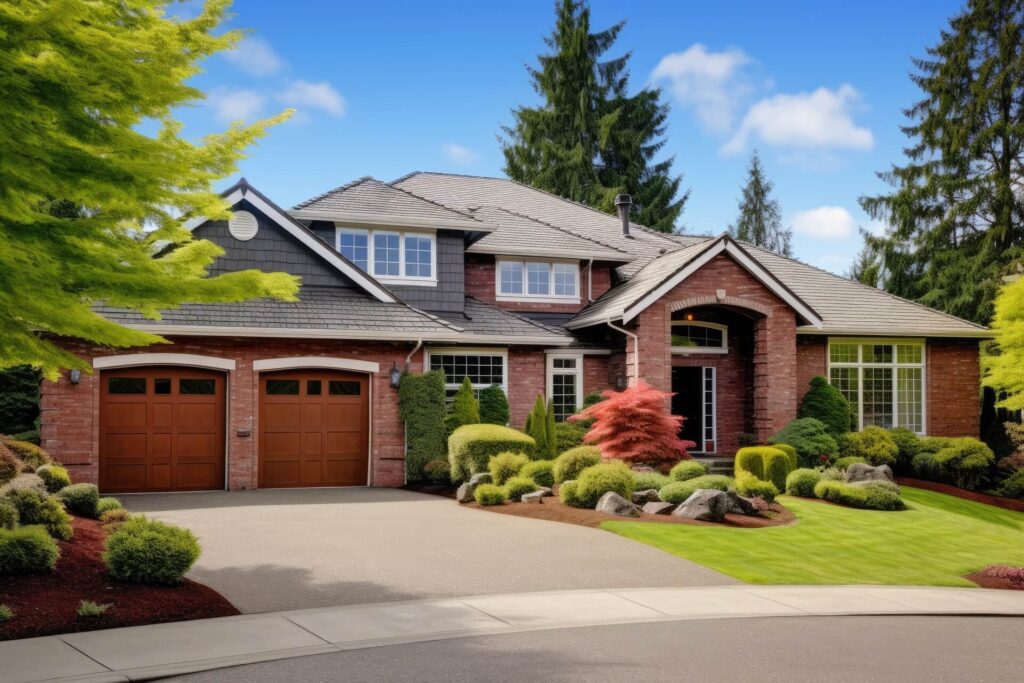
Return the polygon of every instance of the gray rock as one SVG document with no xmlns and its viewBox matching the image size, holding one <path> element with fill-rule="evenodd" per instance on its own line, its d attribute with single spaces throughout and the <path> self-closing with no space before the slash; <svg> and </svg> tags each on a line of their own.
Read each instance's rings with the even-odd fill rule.
<svg viewBox="0 0 1024 683">
<path fill-rule="evenodd" d="M 659 502 L 648 502 L 642 506 L 642 510 L 644 513 L 658 515 L 670 515 L 676 506 L 674 504 L 665 502 L 657 501 Z"/>
<path fill-rule="evenodd" d="M 492 475 L 488 472 L 475 473 L 470 477 L 469 482 L 474 488 L 481 484 L 488 484 L 493 483 Z"/>
<path fill-rule="evenodd" d="M 629 517 L 635 517 L 639 515 L 637 506 L 613 491 L 609 491 L 600 498 L 595 508 L 597 511 L 618 516 Z"/>
<path fill-rule="evenodd" d="M 887 481 L 895 483 L 894 475 L 891 469 L 888 465 L 883 465 L 875 467 L 868 464 L 860 463 L 854 463 L 849 466 L 846 471 L 847 481 L 850 483 L 856 483 L 866 481 Z"/>
<path fill-rule="evenodd" d="M 456 493 L 456 500 L 461 504 L 471 503 L 475 501 L 475 491 L 478 486 L 482 484 L 492 483 L 492 477 L 490 473 L 485 472 L 472 475 L 470 479 L 459 487 Z"/>
<path fill-rule="evenodd" d="M 553 493 L 552 489 L 548 487 L 542 487 L 534 492 L 538 494 L 542 497 L 552 497 Z"/>
<path fill-rule="evenodd" d="M 639 505 L 643 505 L 650 502 L 659 502 L 660 498 L 657 489 L 649 489 L 635 492 L 632 497 L 633 503 Z"/>
<path fill-rule="evenodd" d="M 531 504 L 541 504 L 546 490 L 548 495 L 550 495 L 550 489 L 542 489 L 530 493 L 524 494 L 521 498 L 521 502 Z"/>
<path fill-rule="evenodd" d="M 728 491 L 726 494 L 729 500 L 729 506 L 728 513 L 747 515 L 758 515 L 756 506 L 752 499 L 746 498 L 739 495 L 733 491 Z"/>
<path fill-rule="evenodd" d="M 702 521 L 721 522 L 729 510 L 731 503 L 729 496 L 726 492 L 710 489 L 698 489 L 671 513 L 674 516 Z"/>
</svg>

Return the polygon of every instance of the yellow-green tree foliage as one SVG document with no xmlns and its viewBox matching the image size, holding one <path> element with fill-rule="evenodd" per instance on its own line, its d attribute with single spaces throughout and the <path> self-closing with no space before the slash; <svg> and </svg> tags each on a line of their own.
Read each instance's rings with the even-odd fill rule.
<svg viewBox="0 0 1024 683">
<path fill-rule="evenodd" d="M 1016 278 L 1002 287 L 994 303 L 994 315 L 992 328 L 996 336 L 990 352 L 983 355 L 985 375 L 984 382 L 1001 394 L 999 405 L 1010 410 L 1024 410 L 1024 278 Z"/>
<path fill-rule="evenodd" d="M 181 223 L 190 216 L 226 218 L 228 206 L 212 189 L 213 182 L 233 172 L 245 149 L 288 114 L 247 126 L 239 124 L 195 143 L 185 138 L 172 110 L 201 100 L 204 94 L 187 84 L 201 60 L 233 46 L 241 35 L 233 30 L 215 36 L 230 0 L 208 0 L 194 19 L 166 17 L 167 2 L 152 0 L 7 0 L 0 4 L 0 215 L 0 368 L 29 363 L 53 379 L 61 368 L 88 368 L 81 360 L 50 343 L 48 335 L 79 338 L 115 348 L 163 342 L 160 337 L 124 328 L 95 315 L 90 307 L 96 302 L 134 309 L 151 318 L 159 318 L 158 311 L 187 302 L 227 302 L 259 297 L 294 298 L 299 283 L 292 275 L 246 271 L 207 278 L 207 268 L 223 251 L 211 242 L 192 239 Z M 154 258 L 157 245 L 173 245 Z"/>
</svg>

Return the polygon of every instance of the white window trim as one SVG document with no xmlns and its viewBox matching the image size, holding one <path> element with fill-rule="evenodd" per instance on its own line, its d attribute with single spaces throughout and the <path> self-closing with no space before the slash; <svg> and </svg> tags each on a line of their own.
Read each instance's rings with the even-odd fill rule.
<svg viewBox="0 0 1024 683">
<path fill-rule="evenodd" d="M 471 356 L 479 355 L 496 356 L 501 356 L 503 360 L 502 384 L 500 385 L 504 393 L 508 396 L 509 365 L 507 348 L 469 347 L 427 347 L 424 367 L 424 371 L 430 371 L 433 355 L 448 355 Z M 446 389 L 458 389 L 461 385 L 461 380 L 456 383 L 445 383 Z M 479 384 L 473 383 L 473 389 L 481 390 L 486 388 L 492 384 Z"/>
<path fill-rule="evenodd" d="M 921 430 L 914 433 L 923 436 L 927 435 L 928 421 L 927 343 L 924 338 L 829 337 L 826 349 L 827 379 L 831 385 L 831 368 L 854 368 L 858 370 L 857 375 L 858 388 L 857 417 L 858 430 L 864 429 L 863 410 L 863 368 L 893 368 L 893 428 L 902 427 L 899 420 L 898 374 L 897 369 L 909 368 L 921 370 Z M 893 363 L 864 362 L 862 344 L 889 345 L 893 347 Z M 831 358 L 831 349 L 834 344 L 853 344 L 857 346 L 858 362 L 833 362 Z M 901 344 L 908 345 L 917 345 L 921 347 L 921 361 L 917 363 L 898 363 L 896 346 Z"/>
<path fill-rule="evenodd" d="M 702 414 L 701 432 L 703 439 L 702 443 L 698 445 L 701 453 L 717 452 L 717 369 L 713 366 L 702 367 L 701 384 Z M 710 378 L 711 384 L 710 398 L 707 394 L 705 385 Z M 706 424 L 709 410 L 711 419 L 711 424 L 709 428 Z M 711 451 L 705 450 L 708 442 L 714 444 Z"/>
<path fill-rule="evenodd" d="M 578 261 L 562 259 L 526 259 L 498 258 L 495 264 L 495 285 L 496 301 L 517 301 L 547 303 L 580 303 L 581 275 Z M 532 295 L 527 293 L 528 286 L 527 263 L 542 263 L 549 266 L 549 294 L 543 295 Z M 501 267 L 502 263 L 517 263 L 523 266 L 523 292 L 510 294 L 501 292 Z M 574 266 L 575 276 L 576 294 L 571 296 L 554 294 L 555 288 L 555 271 L 554 266 L 557 264 L 565 264 Z"/>
<path fill-rule="evenodd" d="M 367 273 L 381 283 L 391 285 L 436 286 L 438 282 L 437 273 L 437 241 L 435 232 L 419 231 L 401 231 L 386 229 L 373 229 L 335 226 L 335 249 L 341 254 L 341 235 L 345 233 L 366 235 L 367 241 Z M 431 277 L 405 275 L 406 257 L 405 236 L 424 237 L 429 238 L 431 245 Z M 376 271 L 376 265 L 374 255 L 374 236 L 383 234 L 399 236 L 399 276 L 379 275 Z"/>
<path fill-rule="evenodd" d="M 556 374 L 576 376 L 576 398 L 575 403 L 577 412 L 583 406 L 583 383 L 583 353 L 546 353 L 546 397 L 549 401 L 554 399 L 553 379 Z M 576 367 L 571 371 L 564 368 L 554 368 L 555 359 L 571 359 L 576 361 Z"/>
<path fill-rule="evenodd" d="M 723 345 L 720 347 L 684 347 L 672 346 L 670 351 L 674 354 L 684 355 L 705 354 L 728 354 L 728 327 L 722 324 L 702 321 L 678 320 L 671 320 L 669 333 L 671 340 L 672 332 L 672 328 L 676 325 L 685 325 L 709 328 L 722 331 L 722 339 Z"/>
</svg>

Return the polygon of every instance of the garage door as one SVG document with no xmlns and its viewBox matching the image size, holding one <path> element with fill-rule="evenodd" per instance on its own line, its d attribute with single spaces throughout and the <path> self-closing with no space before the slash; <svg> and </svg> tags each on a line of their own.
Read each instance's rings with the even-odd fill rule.
<svg viewBox="0 0 1024 683">
<path fill-rule="evenodd" d="M 367 485 L 369 429 L 369 383 L 366 375 L 341 372 L 306 370 L 303 371 L 265 373 L 260 376 L 260 394 L 259 487 L 341 486 Z"/>
<path fill-rule="evenodd" d="M 148 367 L 105 371 L 101 373 L 99 454 L 101 491 L 108 492 L 174 491 L 220 489 L 224 488 L 225 410 L 225 378 L 222 373 L 182 368 Z"/>
</svg>

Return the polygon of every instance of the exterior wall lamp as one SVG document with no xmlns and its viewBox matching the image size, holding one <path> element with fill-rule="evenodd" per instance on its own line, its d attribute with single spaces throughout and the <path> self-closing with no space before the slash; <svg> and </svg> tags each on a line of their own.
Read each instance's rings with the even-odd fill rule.
<svg viewBox="0 0 1024 683">
<path fill-rule="evenodd" d="M 69 373 L 69 380 L 71 384 L 76 385 L 80 383 L 81 377 L 81 371 L 77 369 L 72 369 Z"/>
<path fill-rule="evenodd" d="M 400 387 L 402 372 L 394 362 L 389 374 L 389 378 L 391 387 L 396 389 Z"/>
</svg>

